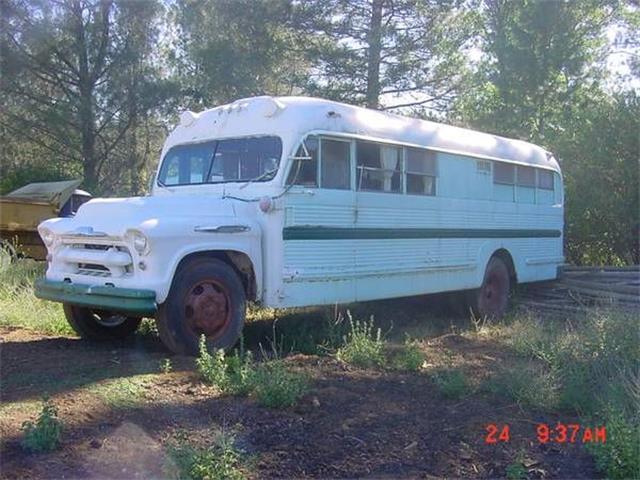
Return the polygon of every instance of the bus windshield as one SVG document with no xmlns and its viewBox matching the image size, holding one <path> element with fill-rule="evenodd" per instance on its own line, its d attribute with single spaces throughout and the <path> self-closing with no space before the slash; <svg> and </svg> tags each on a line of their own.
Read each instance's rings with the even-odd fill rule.
<svg viewBox="0 0 640 480">
<path fill-rule="evenodd" d="M 260 181 L 268 181 L 274 178 L 278 169 L 282 152 L 282 143 L 280 137 L 270 136 L 217 140 L 203 143 L 178 145 L 171 148 L 164 157 L 157 183 L 163 186 L 175 186 L 214 183 Z"/>
</svg>

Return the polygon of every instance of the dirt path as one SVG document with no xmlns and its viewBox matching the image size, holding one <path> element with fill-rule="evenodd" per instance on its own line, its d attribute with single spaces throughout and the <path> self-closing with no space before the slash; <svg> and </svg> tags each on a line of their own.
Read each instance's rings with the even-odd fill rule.
<svg viewBox="0 0 640 480">
<path fill-rule="evenodd" d="M 73 338 L 44 336 L 20 329 L 0 329 L 1 400 L 0 415 L 2 478 L 144 478 L 168 476 L 172 469 L 165 450 L 168 439 L 181 432 L 194 441 L 206 442 L 217 429 L 234 430 L 238 446 L 252 462 L 250 470 L 256 478 L 451 477 L 493 478 L 506 476 L 507 469 L 517 460 L 526 465 L 528 478 L 596 478 L 592 459 L 581 445 L 539 445 L 535 435 L 535 423 L 570 422 L 570 418 L 522 410 L 504 397 L 479 390 L 455 401 L 441 395 L 428 374 L 352 369 L 329 357 L 294 355 L 286 359 L 291 367 L 308 373 L 313 389 L 295 407 L 282 411 L 259 407 L 251 400 L 218 396 L 214 389 L 202 385 L 194 373 L 192 358 L 172 357 L 173 372 L 159 373 L 159 364 L 167 355 L 158 340 L 151 336 L 139 337 L 126 345 L 90 345 Z M 451 333 L 424 344 L 428 362 L 437 362 L 440 355 L 456 356 L 470 378 L 480 381 L 510 360 L 510 355 L 488 341 L 474 340 Z M 20 446 L 20 424 L 36 414 L 43 391 L 51 395 L 65 424 L 62 449 L 52 454 L 27 455 Z M 511 437 L 509 443 L 485 444 L 486 424 L 510 424 Z"/>
</svg>

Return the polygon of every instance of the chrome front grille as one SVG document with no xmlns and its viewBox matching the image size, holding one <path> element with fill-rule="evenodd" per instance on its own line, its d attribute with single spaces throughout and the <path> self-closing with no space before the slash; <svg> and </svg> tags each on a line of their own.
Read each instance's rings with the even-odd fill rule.
<svg viewBox="0 0 640 480">
<path fill-rule="evenodd" d="M 73 242 L 65 245 L 57 254 L 59 260 L 67 264 L 76 274 L 94 277 L 122 277 L 132 274 L 133 270 L 133 260 L 128 248 L 126 246 L 113 243 L 80 243 Z"/>
</svg>

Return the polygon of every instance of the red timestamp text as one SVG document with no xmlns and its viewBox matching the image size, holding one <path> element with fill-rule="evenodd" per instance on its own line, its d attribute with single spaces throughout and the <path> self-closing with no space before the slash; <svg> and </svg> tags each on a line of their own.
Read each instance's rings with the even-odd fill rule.
<svg viewBox="0 0 640 480">
<path fill-rule="evenodd" d="M 605 426 L 586 427 L 579 424 L 566 424 L 559 422 L 555 425 L 551 425 L 543 423 L 537 424 L 534 434 L 540 444 L 554 443 L 558 444 L 571 443 L 606 443 L 607 432 Z M 511 439 L 511 428 L 509 424 L 488 424 L 485 428 L 485 435 L 484 440 L 486 444 L 508 443 Z"/>
<path fill-rule="evenodd" d="M 554 427 L 543 423 L 537 425 L 536 432 L 538 441 L 543 444 L 548 443 L 606 443 L 606 426 L 589 427 L 585 427 L 579 424 L 566 424 L 558 422 Z"/>
</svg>

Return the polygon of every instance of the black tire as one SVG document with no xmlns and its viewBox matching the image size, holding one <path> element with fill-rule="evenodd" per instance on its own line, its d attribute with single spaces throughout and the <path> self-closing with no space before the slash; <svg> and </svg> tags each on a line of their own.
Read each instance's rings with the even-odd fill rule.
<svg viewBox="0 0 640 480">
<path fill-rule="evenodd" d="M 511 281 L 508 267 L 501 258 L 495 256 L 490 259 L 487 265 L 482 285 L 479 289 L 471 291 L 469 304 L 474 315 L 481 318 L 491 318 L 498 319 L 504 317 L 509 305 L 509 297 L 511 286 Z"/>
<path fill-rule="evenodd" d="M 238 275 L 232 267 L 220 260 L 214 258 L 196 257 L 180 267 L 174 278 L 166 301 L 159 307 L 156 319 L 159 335 L 166 347 L 176 353 L 197 355 L 201 335 L 206 335 L 208 350 L 221 349 L 229 349 L 235 345 L 241 334 L 244 324 L 246 309 L 246 297 L 244 287 Z"/>
<path fill-rule="evenodd" d="M 67 321 L 76 333 L 82 338 L 94 341 L 104 341 L 121 340 L 133 334 L 137 329 L 141 322 L 141 318 L 127 316 L 123 314 L 101 310 L 97 310 L 68 304 L 63 304 L 63 308 Z"/>
</svg>

